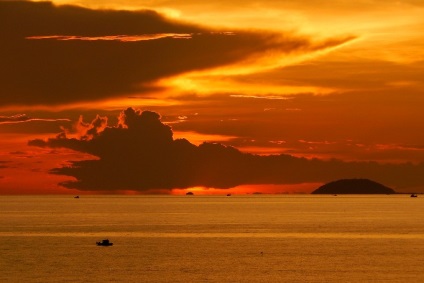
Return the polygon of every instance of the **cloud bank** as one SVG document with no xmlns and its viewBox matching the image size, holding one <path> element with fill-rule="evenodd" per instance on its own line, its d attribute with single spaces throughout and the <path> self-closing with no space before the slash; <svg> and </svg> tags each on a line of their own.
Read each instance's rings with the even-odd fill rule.
<svg viewBox="0 0 424 283">
<path fill-rule="evenodd" d="M 245 184 L 293 184 L 311 182 L 326 182 L 341 178 L 369 178 L 396 188 L 424 186 L 424 164 L 415 165 L 409 164 L 380 164 L 373 162 L 345 162 L 338 160 L 322 161 L 324 160 L 299 158 L 284 154 L 264 156 L 243 153 L 233 147 L 215 143 L 204 143 L 198 146 L 194 145 L 185 139 L 173 139 L 172 129 L 161 122 L 159 114 L 149 111 L 142 111 L 129 108 L 120 113 L 117 125 L 107 126 L 107 119 L 98 116 L 91 124 L 79 121 L 83 130 L 80 138 L 68 138 L 64 132 L 55 137 L 47 140 L 38 139 L 29 141 L 29 145 L 41 147 L 58 148 L 66 148 L 90 154 L 99 159 L 74 161 L 71 166 L 52 169 L 50 173 L 75 177 L 76 180 L 61 183 L 64 187 L 83 190 L 117 191 L 122 190 L 147 191 L 201 186 L 225 189 Z"/>
<path fill-rule="evenodd" d="M 86 101 L 92 101 L 135 94 L 140 95 L 151 89 L 151 83 L 163 78 L 197 70 L 201 70 L 238 63 L 265 54 L 298 52 L 303 53 L 314 52 L 344 43 L 352 38 L 331 39 L 315 44 L 310 38 L 287 34 L 253 31 L 223 32 L 195 25 L 168 19 L 151 10 L 133 11 L 95 10 L 74 6 L 55 6 L 49 2 L 0 1 L 0 34 L 2 41 L 0 48 L 0 60 L 2 64 L 0 71 L 0 82 L 4 95 L 0 96 L 0 106 L 9 105 L 54 105 Z"/>
</svg>

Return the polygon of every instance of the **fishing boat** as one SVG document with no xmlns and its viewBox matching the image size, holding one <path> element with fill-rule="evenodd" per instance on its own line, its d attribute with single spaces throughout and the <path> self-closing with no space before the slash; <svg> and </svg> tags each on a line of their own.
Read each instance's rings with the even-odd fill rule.
<svg viewBox="0 0 424 283">
<path fill-rule="evenodd" d="M 107 239 L 105 239 L 100 242 L 96 242 L 97 246 L 111 246 L 114 244 L 112 243 Z"/>
</svg>

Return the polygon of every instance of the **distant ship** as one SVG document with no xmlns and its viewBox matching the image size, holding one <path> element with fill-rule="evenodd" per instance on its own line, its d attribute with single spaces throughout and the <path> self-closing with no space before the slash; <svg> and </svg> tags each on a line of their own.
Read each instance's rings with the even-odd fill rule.
<svg viewBox="0 0 424 283">
<path fill-rule="evenodd" d="M 105 239 L 100 242 L 96 242 L 97 246 L 111 246 L 114 244 L 112 243 L 107 239 Z"/>
<path fill-rule="evenodd" d="M 411 194 L 410 197 L 418 197 L 417 194 Z"/>
</svg>

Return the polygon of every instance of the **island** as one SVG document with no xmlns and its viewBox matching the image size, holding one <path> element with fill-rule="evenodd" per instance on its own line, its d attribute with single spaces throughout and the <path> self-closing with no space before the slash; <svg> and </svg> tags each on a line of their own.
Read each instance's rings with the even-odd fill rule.
<svg viewBox="0 0 424 283">
<path fill-rule="evenodd" d="M 335 181 L 323 185 L 318 188 L 311 193 L 313 194 L 395 194 L 396 192 L 392 189 L 388 187 L 374 181 L 367 179 L 343 179 Z"/>
</svg>

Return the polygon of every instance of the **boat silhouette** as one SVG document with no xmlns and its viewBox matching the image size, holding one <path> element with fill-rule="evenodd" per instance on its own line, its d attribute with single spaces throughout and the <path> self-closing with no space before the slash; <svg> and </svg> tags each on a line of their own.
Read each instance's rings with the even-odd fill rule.
<svg viewBox="0 0 424 283">
<path fill-rule="evenodd" d="M 97 246 L 111 246 L 114 244 L 112 243 L 107 239 L 105 239 L 100 242 L 96 242 Z"/>
</svg>

